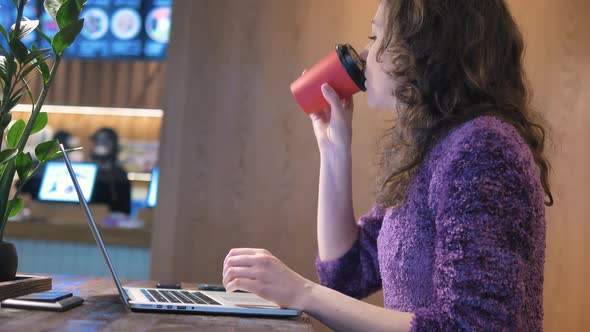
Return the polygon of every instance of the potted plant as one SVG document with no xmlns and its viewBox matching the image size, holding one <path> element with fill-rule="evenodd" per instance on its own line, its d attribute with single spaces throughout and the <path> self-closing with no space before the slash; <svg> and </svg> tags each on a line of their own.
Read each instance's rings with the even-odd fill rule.
<svg viewBox="0 0 590 332">
<path fill-rule="evenodd" d="M 65 50 L 71 45 L 82 30 L 84 20 L 79 17 L 87 0 L 44 0 L 44 8 L 56 21 L 60 30 L 51 38 L 40 30 L 38 20 L 30 20 L 23 16 L 23 11 L 29 0 L 13 0 L 17 12 L 16 21 L 10 28 L 0 26 L 0 37 L 5 39 L 7 47 L 0 46 L 0 86 L 2 93 L 0 100 L 0 145 L 5 138 L 5 148 L 0 150 L 0 281 L 14 280 L 18 261 L 14 245 L 3 241 L 4 230 L 9 218 L 19 213 L 23 207 L 23 200 L 20 196 L 20 190 L 38 168 L 48 161 L 60 156 L 59 142 L 52 140 L 37 145 L 34 151 L 38 164 L 34 166 L 32 153 L 23 152 L 29 136 L 41 130 L 46 126 L 48 119 L 47 113 L 40 112 L 53 82 Z M 29 98 L 32 105 L 31 114 L 27 122 L 21 119 L 15 122 L 9 128 L 12 119 L 11 110 L 25 98 Z M 29 48 L 20 40 L 33 31 L 39 33 L 52 47 L 45 49 L 38 49 L 34 45 Z M 42 88 L 36 99 L 29 85 L 31 78 L 36 73 L 42 81 Z M 16 175 L 19 180 L 19 186 L 11 195 L 11 191 Z"/>
</svg>

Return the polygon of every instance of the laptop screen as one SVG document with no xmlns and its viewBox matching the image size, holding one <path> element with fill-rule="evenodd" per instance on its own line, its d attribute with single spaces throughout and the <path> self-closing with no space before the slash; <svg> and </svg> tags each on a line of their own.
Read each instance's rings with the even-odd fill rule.
<svg viewBox="0 0 590 332">
<path fill-rule="evenodd" d="M 78 202 L 78 198 L 71 179 L 65 164 L 61 161 L 57 162 L 48 162 L 45 166 L 45 170 L 42 179 L 38 195 L 38 200 L 43 201 L 66 202 Z M 92 194 L 96 179 L 98 168 L 96 164 L 90 163 L 72 163 L 73 169 L 79 181 L 83 194 L 87 201 L 91 201 Z"/>
<path fill-rule="evenodd" d="M 159 168 L 155 166 L 152 170 L 150 183 L 149 186 L 147 198 L 147 206 L 152 208 L 156 206 L 157 202 L 158 191 L 159 175 Z"/>
</svg>

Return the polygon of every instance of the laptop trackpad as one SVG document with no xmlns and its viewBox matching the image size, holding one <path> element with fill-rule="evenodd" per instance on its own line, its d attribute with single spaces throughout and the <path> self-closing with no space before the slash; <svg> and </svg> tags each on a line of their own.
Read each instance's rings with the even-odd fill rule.
<svg viewBox="0 0 590 332">
<path fill-rule="evenodd" d="M 219 292 L 219 294 L 216 293 L 214 297 L 218 298 L 224 302 L 233 305 L 240 307 L 249 308 L 277 309 L 280 308 L 273 303 L 253 294 L 249 293 L 227 293 Z"/>
</svg>

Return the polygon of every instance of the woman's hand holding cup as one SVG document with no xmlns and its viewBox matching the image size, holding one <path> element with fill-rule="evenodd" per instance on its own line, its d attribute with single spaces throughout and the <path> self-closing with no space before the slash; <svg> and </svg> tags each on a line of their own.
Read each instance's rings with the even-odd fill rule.
<svg viewBox="0 0 590 332">
<path fill-rule="evenodd" d="M 290 88 L 293 95 L 304 112 L 310 115 L 321 155 L 336 153 L 336 157 L 350 156 L 352 129 L 352 118 L 353 102 L 352 95 L 360 91 L 365 91 L 364 61 L 350 44 L 337 44 L 336 49 L 318 62 L 291 84 Z"/>
<path fill-rule="evenodd" d="M 341 99 L 333 88 L 329 84 L 325 83 L 321 85 L 321 91 L 329 106 L 318 112 L 310 114 L 319 149 L 321 154 L 327 153 L 331 154 L 335 153 L 340 154 L 350 154 L 352 134 L 352 127 L 353 101 L 352 96 L 344 99 Z"/>
</svg>

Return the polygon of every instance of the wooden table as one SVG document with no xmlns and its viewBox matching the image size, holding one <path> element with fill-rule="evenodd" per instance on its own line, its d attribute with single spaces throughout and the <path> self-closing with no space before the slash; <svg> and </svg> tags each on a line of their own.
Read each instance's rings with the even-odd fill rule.
<svg viewBox="0 0 590 332">
<path fill-rule="evenodd" d="M 313 331 L 309 317 L 305 315 L 297 318 L 264 318 L 179 314 L 134 313 L 124 307 L 117 292 L 113 281 L 109 278 L 86 278 L 66 276 L 54 276 L 53 285 L 53 290 L 68 291 L 84 298 L 85 302 L 81 306 L 62 313 L 56 312 L 0 308 L 0 331 L 101 331 L 256 331 Z M 141 282 L 122 282 L 126 286 L 153 287 L 154 282 L 143 281 Z M 183 283 L 183 288 L 190 288 L 196 285 Z"/>
</svg>

